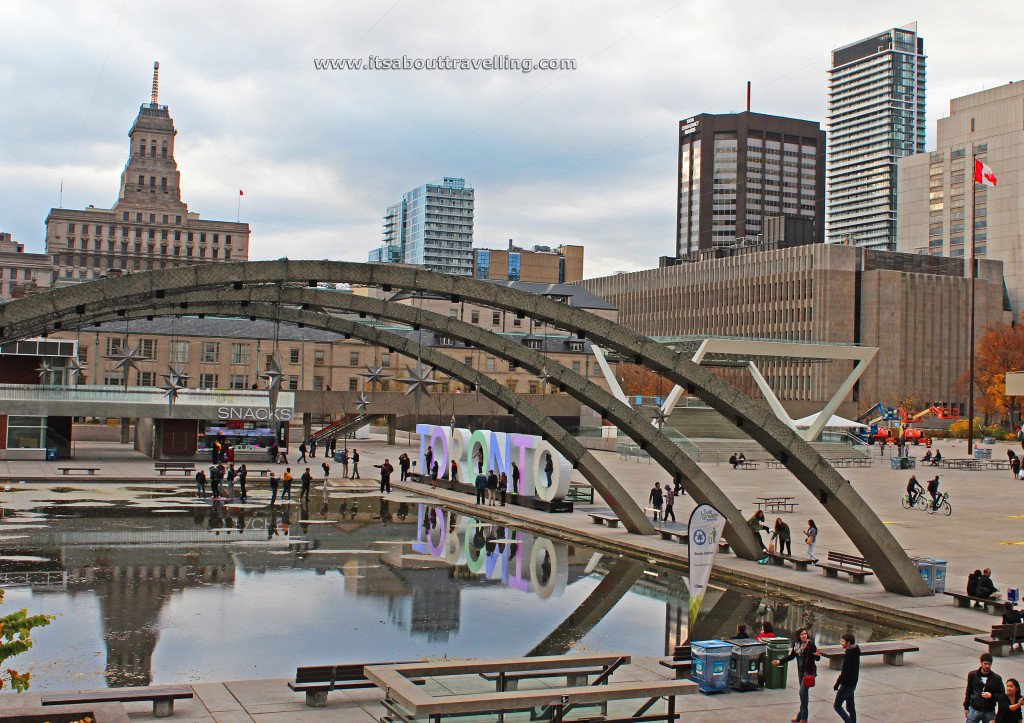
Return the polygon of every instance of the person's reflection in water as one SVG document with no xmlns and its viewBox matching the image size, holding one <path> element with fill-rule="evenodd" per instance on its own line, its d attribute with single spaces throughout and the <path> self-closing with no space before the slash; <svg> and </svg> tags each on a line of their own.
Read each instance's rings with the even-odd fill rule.
<svg viewBox="0 0 1024 723">
<path fill-rule="evenodd" d="M 267 530 L 268 532 L 268 539 L 270 539 L 277 535 L 277 511 L 276 507 L 271 507 Z"/>
<path fill-rule="evenodd" d="M 288 536 L 290 534 L 291 518 L 291 506 L 289 505 L 282 510 L 282 532 L 284 536 Z"/>
<path fill-rule="evenodd" d="M 219 529 L 224 527 L 223 518 L 223 506 L 221 502 L 215 501 L 212 506 L 208 526 L 209 530 Z"/>
<path fill-rule="evenodd" d="M 205 508 L 196 508 L 194 511 L 193 521 L 196 526 L 202 526 L 206 519 L 206 512 Z"/>
<path fill-rule="evenodd" d="M 339 510 L 339 519 L 344 520 L 345 516 L 347 513 L 348 505 L 347 501 L 342 501 Z"/>
<path fill-rule="evenodd" d="M 430 528 L 432 529 L 436 529 L 438 525 L 438 517 L 437 512 L 435 508 L 431 508 L 429 512 Z"/>
<path fill-rule="evenodd" d="M 303 534 L 308 534 L 309 530 L 309 526 L 308 522 L 310 518 L 308 500 L 308 496 L 307 498 L 306 504 L 300 508 L 300 526 Z"/>
<path fill-rule="evenodd" d="M 358 502 L 354 502 L 352 503 L 350 519 L 355 521 L 358 511 Z"/>
<path fill-rule="evenodd" d="M 398 508 L 397 518 L 401 521 L 405 521 L 408 516 L 409 512 L 409 507 L 408 503 L 404 502 L 400 502 Z"/>
<path fill-rule="evenodd" d="M 244 509 L 239 508 L 237 518 L 237 528 L 240 532 L 244 532 L 246 524 L 245 515 Z"/>
<path fill-rule="evenodd" d="M 384 497 L 380 497 L 379 514 L 382 526 L 387 526 L 388 523 L 391 517 L 390 510 L 390 502 Z"/>
</svg>

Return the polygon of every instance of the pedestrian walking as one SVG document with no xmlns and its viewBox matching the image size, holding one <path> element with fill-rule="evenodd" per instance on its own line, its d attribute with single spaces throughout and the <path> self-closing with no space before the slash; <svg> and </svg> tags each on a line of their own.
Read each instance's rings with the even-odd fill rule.
<svg viewBox="0 0 1024 723">
<path fill-rule="evenodd" d="M 307 467 L 301 477 L 300 502 L 304 497 L 308 505 L 309 499 L 310 488 L 312 481 L 312 476 L 308 467 Z"/>
<path fill-rule="evenodd" d="M 487 476 L 481 472 L 477 474 L 474 483 L 476 491 L 476 499 L 475 504 L 486 504 L 485 497 L 487 486 Z"/>
<path fill-rule="evenodd" d="M 336 452 L 336 445 L 337 441 L 335 436 L 331 435 L 329 442 L 330 449 L 329 456 L 333 458 Z"/>
<path fill-rule="evenodd" d="M 818 529 L 812 518 L 807 521 L 808 527 L 804 532 L 805 536 L 805 541 L 808 546 L 807 556 L 814 561 L 819 560 L 814 554 L 814 548 L 818 534 Z"/>
<path fill-rule="evenodd" d="M 342 452 L 340 457 L 340 461 L 342 465 L 343 469 L 343 478 L 349 478 L 349 466 L 350 456 L 346 447 Z"/>
<path fill-rule="evenodd" d="M 358 466 L 360 459 L 358 451 L 354 448 L 352 452 L 351 458 L 352 464 L 352 470 L 351 479 L 361 479 L 359 472 Z"/>
<path fill-rule="evenodd" d="M 279 454 L 279 444 L 276 439 L 269 449 L 269 453 L 271 458 L 271 462 L 276 464 L 278 462 Z"/>
<path fill-rule="evenodd" d="M 373 465 L 380 468 L 380 493 L 391 493 L 390 480 L 390 476 L 394 469 L 389 460 L 390 459 L 385 459 L 384 463 L 380 465 Z"/>
<path fill-rule="evenodd" d="M 456 460 L 452 460 L 450 468 L 450 488 L 454 489 L 459 482 L 458 475 L 458 465 Z"/>
<path fill-rule="evenodd" d="M 1014 678 L 1009 678 L 1006 682 L 1004 694 L 999 699 L 999 710 L 994 723 L 1014 723 L 1024 720 L 1024 716 L 1022 716 L 1022 700 L 1020 685 L 1018 681 Z"/>
<path fill-rule="evenodd" d="M 310 439 L 309 454 L 309 458 L 316 458 L 316 452 L 317 442 L 315 437 Z"/>
<path fill-rule="evenodd" d="M 300 455 L 296 463 L 303 463 L 307 462 L 307 446 L 305 442 L 306 441 L 302 441 L 298 448 Z"/>
<path fill-rule="evenodd" d="M 861 651 L 853 634 L 846 633 L 841 636 L 841 644 L 844 650 L 844 655 L 841 672 L 834 685 L 835 694 L 834 709 L 845 723 L 856 723 L 856 715 L 854 697 L 855 690 L 859 679 L 859 672 Z M 845 703 L 846 711 L 842 709 Z"/>
<path fill-rule="evenodd" d="M 282 501 L 286 498 L 290 501 L 292 500 L 291 491 L 291 485 L 293 478 L 290 472 L 290 467 L 288 467 L 283 475 L 281 479 L 282 485 L 282 492 L 281 497 Z"/>
<path fill-rule="evenodd" d="M 664 505 L 665 503 L 664 513 L 662 519 L 666 522 L 670 515 L 673 522 L 676 522 L 676 518 L 673 507 L 675 498 L 675 493 L 671 486 L 667 484 L 664 489 Z"/>
<path fill-rule="evenodd" d="M 795 642 L 789 654 L 780 660 L 773 661 L 773 665 L 780 665 L 793 659 L 797 660 L 797 676 L 799 683 L 799 695 L 800 707 L 792 723 L 807 723 L 809 715 L 809 688 L 814 686 L 816 677 L 816 661 L 820 655 L 806 628 L 802 627 L 796 631 L 797 642 Z"/>
<path fill-rule="evenodd" d="M 195 475 L 197 492 L 197 496 L 201 499 L 205 499 L 206 495 L 206 485 L 207 477 L 203 470 L 199 470 Z"/>
<path fill-rule="evenodd" d="M 966 723 L 991 723 L 995 719 L 997 704 L 1000 697 L 1005 692 L 1001 677 L 992 671 L 992 657 L 989 653 L 985 653 L 980 656 L 980 666 L 977 670 L 973 670 L 968 674 L 966 690 L 963 706 L 965 711 Z"/>
<path fill-rule="evenodd" d="M 656 482 L 649 494 L 649 501 L 653 510 L 653 521 L 658 522 L 661 515 L 663 504 L 663 493 L 659 482 Z"/>
<path fill-rule="evenodd" d="M 323 484 L 323 493 L 325 497 L 324 501 L 326 502 L 326 498 L 327 484 L 330 473 L 330 466 L 326 461 L 321 464 L 323 471 L 324 475 Z"/>
<path fill-rule="evenodd" d="M 269 482 L 272 495 L 271 502 L 271 506 L 275 506 L 277 497 L 279 483 L 278 479 L 273 471 L 269 472 L 270 482 Z"/>
<path fill-rule="evenodd" d="M 248 473 L 246 465 L 244 463 L 239 467 L 236 479 L 237 479 L 239 485 L 240 498 L 243 503 L 247 500 L 247 491 L 246 487 L 247 473 Z"/>
<path fill-rule="evenodd" d="M 220 484 L 223 477 L 223 468 L 219 465 L 212 465 L 210 468 L 210 474 L 211 492 L 213 498 L 221 498 L 221 493 Z"/>
</svg>

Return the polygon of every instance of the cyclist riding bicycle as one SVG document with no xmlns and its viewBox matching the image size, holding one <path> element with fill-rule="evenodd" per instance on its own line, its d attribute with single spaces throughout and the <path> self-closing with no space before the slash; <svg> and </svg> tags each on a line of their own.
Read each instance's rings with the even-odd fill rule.
<svg viewBox="0 0 1024 723">
<path fill-rule="evenodd" d="M 911 509 L 915 505 L 920 495 L 924 493 L 924 487 L 916 480 L 916 475 L 912 475 L 907 486 L 907 491 L 910 502 Z"/>
<path fill-rule="evenodd" d="M 934 479 L 929 481 L 927 485 L 927 490 L 932 498 L 932 509 L 937 510 L 940 503 L 940 498 L 938 490 L 939 486 L 939 476 L 937 475 Z"/>
</svg>

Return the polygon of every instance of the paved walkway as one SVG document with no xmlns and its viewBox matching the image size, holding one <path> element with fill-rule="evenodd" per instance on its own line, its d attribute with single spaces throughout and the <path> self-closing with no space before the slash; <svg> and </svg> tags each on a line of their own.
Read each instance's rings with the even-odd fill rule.
<svg viewBox="0 0 1024 723">
<path fill-rule="evenodd" d="M 888 458 L 876 459 L 872 468 L 840 470 L 875 509 L 910 554 L 938 558 L 949 561 L 949 589 L 961 589 L 970 570 L 991 566 L 997 588 L 1024 587 L 1024 482 L 1014 481 L 1008 471 L 977 472 L 916 469 L 921 483 L 939 473 L 943 490 L 950 491 L 954 512 L 949 518 L 903 509 L 900 503 L 910 471 L 891 471 Z M 976 665 L 982 649 L 969 634 L 922 640 L 920 653 L 907 655 L 907 665 L 897 668 L 865 658 L 858 698 L 860 720 L 921 721 L 962 720 L 963 676 Z M 872 579 L 862 586 L 814 573 L 763 565 L 726 555 L 718 557 L 718 574 L 739 584 L 777 585 L 804 597 L 866 609 L 883 609 L 892 616 L 936 623 L 961 632 L 982 631 L 998 620 L 978 610 L 954 608 L 947 596 L 911 599 L 887 593 Z M 332 694 L 329 708 L 312 710 L 280 680 L 197 684 L 198 700 L 176 707 L 175 720 L 316 720 L 369 721 L 382 714 L 373 691 L 357 694 Z M 181 478 L 157 478 L 151 460 L 125 446 L 106 443 L 79 443 L 75 462 L 100 467 L 97 479 L 62 477 L 56 469 L 65 462 L 0 461 L 0 491 L 0 505 L 14 509 L 45 497 L 47 489 L 71 482 L 116 496 L 120 486 L 142 480 L 181 484 Z M 814 517 L 820 530 L 818 556 L 829 550 L 857 553 L 848 539 L 814 499 L 785 469 L 733 470 L 728 464 L 704 466 L 745 514 L 752 514 L 756 497 L 767 494 L 794 495 L 798 511 L 783 516 L 794 531 L 794 541 L 808 518 Z M 686 546 L 593 525 L 585 513 L 604 508 L 599 497 L 596 505 L 577 505 L 575 513 L 554 515 L 517 507 L 479 508 L 477 512 L 533 528 L 543 527 L 555 535 L 615 547 L 661 561 L 685 561 Z M 787 691 L 687 697 L 682 709 L 698 712 L 685 720 L 786 720 L 795 713 L 796 690 L 791 679 Z M 598 452 L 598 456 L 642 506 L 654 481 L 668 482 L 668 475 L 655 464 Z M 363 478 L 375 478 L 373 465 L 411 449 L 401 434 L 401 444 L 389 446 L 378 440 L 359 443 Z M 833 672 L 825 670 L 813 694 L 812 717 L 836 718 L 824 700 L 830 697 Z M 408 485 L 414 494 L 473 508 L 471 497 L 417 484 Z M 1024 656 L 996 659 L 995 670 L 1005 677 L 1024 677 Z M 944 457 L 966 456 L 965 442 L 939 444 Z M 677 499 L 676 516 L 684 524 L 693 505 L 686 496 Z M 662 675 L 651 661 L 636 661 L 632 668 L 648 671 L 637 675 Z M 133 717 L 148 717 L 149 705 L 129 707 Z M 1005 459 L 1008 444 L 999 444 L 993 456 Z M 307 465 L 291 464 L 295 477 Z M 318 457 L 308 465 L 316 472 L 322 460 Z M 261 480 L 250 478 L 250 487 L 259 489 Z M 264 462 L 249 463 L 250 468 L 271 466 Z M 336 478 L 340 465 L 331 464 Z"/>
</svg>

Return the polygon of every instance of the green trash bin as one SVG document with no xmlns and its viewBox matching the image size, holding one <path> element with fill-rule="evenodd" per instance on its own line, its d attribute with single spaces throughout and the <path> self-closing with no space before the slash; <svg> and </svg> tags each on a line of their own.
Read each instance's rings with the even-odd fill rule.
<svg viewBox="0 0 1024 723">
<path fill-rule="evenodd" d="M 767 647 L 764 673 L 765 677 L 765 688 L 772 689 L 785 689 L 787 684 L 787 672 L 788 664 L 774 665 L 773 661 L 780 660 L 788 655 L 792 647 L 789 639 L 778 637 L 762 639 Z"/>
</svg>

